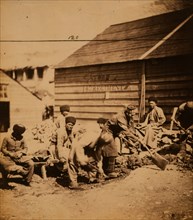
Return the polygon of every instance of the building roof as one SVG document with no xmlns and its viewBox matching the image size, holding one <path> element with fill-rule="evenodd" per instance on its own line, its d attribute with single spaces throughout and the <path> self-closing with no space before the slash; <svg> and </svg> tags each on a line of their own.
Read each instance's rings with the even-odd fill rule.
<svg viewBox="0 0 193 220">
<path fill-rule="evenodd" d="M 41 98 L 34 94 L 27 88 L 17 81 L 8 76 L 5 72 L 6 71 L 4 71 L 0 69 L 0 77 L 1 81 L 0 79 L 0 84 L 6 84 L 6 85 L 10 83 L 11 83 L 18 86 L 19 88 L 20 86 L 20 91 L 21 89 L 24 93 L 28 94 L 26 93 L 33 95 L 31 96 L 35 97 L 33 98 L 38 100 L 41 101 Z"/>
<path fill-rule="evenodd" d="M 190 8 L 150 17 L 134 21 L 113 25 L 112 25 L 105 30 L 88 43 L 79 49 L 70 56 L 55 67 L 56 69 L 91 65 L 104 64 L 146 59 L 180 55 L 193 53 L 193 7 Z"/>
</svg>

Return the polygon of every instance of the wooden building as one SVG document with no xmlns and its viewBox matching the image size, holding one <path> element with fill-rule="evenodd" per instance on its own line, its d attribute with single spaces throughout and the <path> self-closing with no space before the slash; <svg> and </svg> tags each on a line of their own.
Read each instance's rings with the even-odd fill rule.
<svg viewBox="0 0 193 220">
<path fill-rule="evenodd" d="M 20 84 L 8 76 L 2 71 L 0 71 L 0 132 L 7 132 L 9 128 L 10 128 L 16 123 L 21 123 L 28 127 L 28 128 L 35 125 L 37 123 L 41 122 L 42 118 L 42 112 L 43 108 L 42 101 L 32 94 L 30 91 L 25 88 Z"/>
<path fill-rule="evenodd" d="M 91 122 L 101 116 L 108 117 L 112 114 L 121 110 L 123 104 L 135 104 L 138 108 L 138 113 L 136 120 L 143 117 L 147 107 L 147 101 L 148 97 L 153 96 L 157 97 L 159 101 L 159 106 L 162 107 L 169 121 L 174 107 L 179 105 L 187 99 L 193 99 L 193 7 L 187 9 L 168 13 L 120 24 L 112 25 L 84 46 L 79 49 L 65 60 L 58 64 L 55 68 L 55 111 L 58 115 L 60 105 L 67 104 L 71 105 L 71 112 L 80 120 Z"/>
</svg>

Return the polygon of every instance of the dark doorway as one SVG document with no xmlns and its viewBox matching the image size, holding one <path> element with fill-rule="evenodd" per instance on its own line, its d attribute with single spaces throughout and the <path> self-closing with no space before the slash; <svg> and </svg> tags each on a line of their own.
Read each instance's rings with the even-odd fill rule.
<svg viewBox="0 0 193 220">
<path fill-rule="evenodd" d="M 9 127 L 10 127 L 10 103 L 8 102 L 0 102 L 0 132 L 7 132 Z"/>
</svg>

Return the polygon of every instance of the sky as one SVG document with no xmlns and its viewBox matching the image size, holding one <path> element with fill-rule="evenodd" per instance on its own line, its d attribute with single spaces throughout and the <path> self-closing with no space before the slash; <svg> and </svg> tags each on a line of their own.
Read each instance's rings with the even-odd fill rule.
<svg viewBox="0 0 193 220">
<path fill-rule="evenodd" d="M 82 46 L 92 39 L 98 34 L 104 31 L 110 25 L 134 20 L 179 9 L 184 6 L 183 0 L 112 0 L 89 0 L 85 1 L 81 0 L 77 1 L 59 0 L 0 0 L 0 51 L 1 55 L 0 60 L 0 68 L 5 69 L 11 69 L 28 66 L 55 65 L 65 59 Z M 72 35 L 78 39 L 78 41 L 73 41 L 68 38 Z"/>
</svg>

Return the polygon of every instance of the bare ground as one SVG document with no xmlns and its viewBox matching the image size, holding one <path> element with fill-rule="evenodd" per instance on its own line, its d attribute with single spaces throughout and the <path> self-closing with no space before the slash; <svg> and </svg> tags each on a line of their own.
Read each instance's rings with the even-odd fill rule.
<svg viewBox="0 0 193 220">
<path fill-rule="evenodd" d="M 1 220 L 28 219 L 36 219 L 40 220 L 49 219 L 107 219 L 152 220 L 170 220 L 189 220 L 193 219 L 193 173 L 190 171 L 179 171 L 175 165 L 168 165 L 166 170 L 162 171 L 154 165 L 151 165 L 131 171 L 129 175 L 123 176 L 116 179 L 105 181 L 104 183 L 92 184 L 81 183 L 84 191 L 71 191 L 66 185 L 65 179 L 61 178 L 49 177 L 48 180 L 44 180 L 37 174 L 33 175 L 32 187 L 27 187 L 19 183 L 19 177 L 15 179 L 10 178 L 10 185 L 16 187 L 12 190 L 0 189 L 1 208 L 0 206 Z"/>
</svg>

